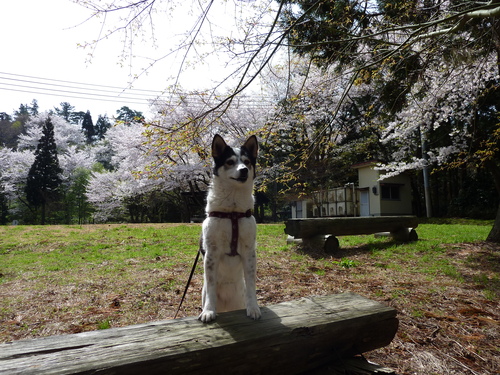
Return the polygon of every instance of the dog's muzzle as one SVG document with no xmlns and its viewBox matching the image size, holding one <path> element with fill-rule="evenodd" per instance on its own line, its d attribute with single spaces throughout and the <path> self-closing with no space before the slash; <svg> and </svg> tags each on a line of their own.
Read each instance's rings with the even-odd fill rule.
<svg viewBox="0 0 500 375">
<path fill-rule="evenodd" d="M 232 178 L 235 180 L 241 182 L 246 182 L 248 178 L 248 169 L 247 167 L 243 167 L 243 168 L 238 169 L 239 173 L 239 177 L 237 178 Z"/>
</svg>

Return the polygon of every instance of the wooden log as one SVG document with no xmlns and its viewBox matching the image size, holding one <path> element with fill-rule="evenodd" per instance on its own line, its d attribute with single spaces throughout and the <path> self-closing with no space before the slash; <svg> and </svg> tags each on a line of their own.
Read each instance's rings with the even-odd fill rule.
<svg viewBox="0 0 500 375">
<path fill-rule="evenodd" d="M 398 326 L 396 311 L 392 308 L 351 293 L 308 298 L 262 308 L 262 319 L 254 321 L 246 317 L 244 311 L 221 313 L 213 324 L 203 324 L 194 317 L 77 334 L 18 341 L 0 345 L 0 373 L 17 374 L 67 374 L 71 373 L 128 374 L 144 373 L 149 374 L 219 374 L 223 373 L 242 374 L 266 373 L 279 374 L 295 374 L 314 369 L 332 361 L 386 346 L 392 341 Z"/>
<path fill-rule="evenodd" d="M 296 238 L 310 238 L 319 235 L 335 235 L 333 236 L 348 235 L 371 234 L 388 231 L 394 233 L 406 228 L 416 228 L 418 224 L 417 218 L 413 216 L 382 216 L 378 217 L 359 217 L 337 218 L 321 218 L 291 219 L 286 221 L 285 233 Z"/>
</svg>

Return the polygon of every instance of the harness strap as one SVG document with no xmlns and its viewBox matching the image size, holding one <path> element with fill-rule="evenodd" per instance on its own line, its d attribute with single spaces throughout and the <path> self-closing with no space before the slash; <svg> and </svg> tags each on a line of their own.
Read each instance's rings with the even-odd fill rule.
<svg viewBox="0 0 500 375">
<path fill-rule="evenodd" d="M 230 246 L 231 252 L 226 255 L 235 256 L 239 255 L 237 251 L 237 246 L 239 233 L 239 229 L 238 220 L 245 217 L 248 218 L 252 216 L 252 210 L 250 209 L 243 213 L 241 212 L 219 212 L 217 211 L 209 212 L 208 217 L 224 218 L 231 219 L 232 229 L 232 236 Z"/>
</svg>

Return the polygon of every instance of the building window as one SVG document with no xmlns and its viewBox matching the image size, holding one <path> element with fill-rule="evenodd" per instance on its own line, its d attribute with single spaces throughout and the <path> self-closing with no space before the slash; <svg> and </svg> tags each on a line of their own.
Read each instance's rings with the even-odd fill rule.
<svg viewBox="0 0 500 375">
<path fill-rule="evenodd" d="M 402 185 L 394 184 L 383 184 L 385 185 L 381 185 L 381 198 L 384 200 L 400 200 L 400 186 Z"/>
</svg>

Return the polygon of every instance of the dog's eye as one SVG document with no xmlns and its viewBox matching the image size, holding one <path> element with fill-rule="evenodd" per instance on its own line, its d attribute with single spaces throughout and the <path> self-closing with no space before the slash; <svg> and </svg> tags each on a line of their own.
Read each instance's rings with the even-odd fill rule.
<svg viewBox="0 0 500 375">
<path fill-rule="evenodd" d="M 231 166 L 235 164 L 234 160 L 230 160 L 232 159 L 226 161 L 226 163 L 227 165 Z"/>
<path fill-rule="evenodd" d="M 244 164 L 247 166 L 250 165 L 250 160 L 244 160 Z"/>
</svg>

